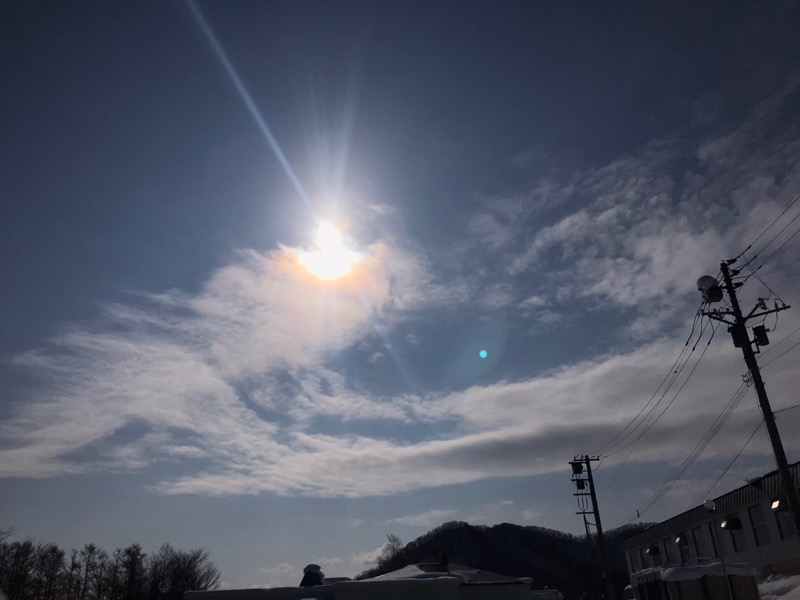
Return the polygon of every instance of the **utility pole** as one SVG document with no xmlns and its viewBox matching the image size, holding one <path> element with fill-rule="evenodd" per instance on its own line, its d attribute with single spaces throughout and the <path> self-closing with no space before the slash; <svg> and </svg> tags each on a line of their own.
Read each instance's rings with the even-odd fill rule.
<svg viewBox="0 0 800 600">
<path fill-rule="evenodd" d="M 594 517 L 597 534 L 598 548 L 600 555 L 601 575 L 605 584 L 607 600 L 615 600 L 615 596 L 611 572 L 609 566 L 604 537 L 591 467 L 591 462 L 600 460 L 599 456 L 582 455 L 573 459 L 570 463 L 573 474 L 573 481 L 576 485 L 578 490 L 574 495 L 579 497 L 579 506 L 581 510 L 575 513 L 583 516 L 587 532 L 587 541 L 590 542 L 588 524 L 584 516 L 591 513 Z M 585 510 L 585 506 L 580 502 L 580 498 L 588 495 L 591 500 L 592 506 L 592 511 Z M 586 469 L 586 480 L 582 477 L 584 465 Z M 589 493 L 585 491 L 587 482 L 589 487 Z"/>
<path fill-rule="evenodd" d="M 735 347 L 741 347 L 757 396 L 773 451 L 785 495 L 794 518 L 795 528 L 800 541 L 800 498 L 792 477 L 785 452 L 767 395 L 753 347 L 753 342 L 758 347 L 769 344 L 764 326 L 753 327 L 755 340 L 751 341 L 746 324 L 749 319 L 763 316 L 790 308 L 790 306 L 783 304 L 779 306 L 776 301 L 774 309 L 767 309 L 764 299 L 760 299 L 756 305 L 747 316 L 743 316 L 736 294 L 736 289 L 742 283 L 734 284 L 731 277 L 739 274 L 739 270 L 730 271 L 729 267 L 736 259 L 721 262 L 723 286 L 728 295 L 731 305 L 731 310 L 713 310 L 702 313 L 706 316 L 729 325 L 728 330 L 731 333 Z M 713 277 L 706 276 L 698 280 L 698 288 L 703 294 L 704 300 L 709 303 L 722 300 L 720 284 L 712 285 Z M 725 317 L 732 317 L 734 321 L 729 321 Z"/>
</svg>

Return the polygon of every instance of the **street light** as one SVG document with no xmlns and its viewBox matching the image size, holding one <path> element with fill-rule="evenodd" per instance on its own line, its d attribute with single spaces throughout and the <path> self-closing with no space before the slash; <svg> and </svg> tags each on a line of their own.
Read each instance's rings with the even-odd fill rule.
<svg viewBox="0 0 800 600">
<path fill-rule="evenodd" d="M 742 525 L 741 520 L 736 516 L 727 516 L 725 520 L 721 522 L 720 527 L 727 530 L 742 530 Z"/>
<path fill-rule="evenodd" d="M 780 498 L 776 498 L 772 500 L 771 507 L 772 511 L 787 511 L 789 510 L 786 498 L 781 496 Z"/>
<path fill-rule="evenodd" d="M 714 516 L 716 508 L 715 500 L 709 499 L 704 502 L 705 509 L 708 510 L 711 515 L 711 528 L 713 541 L 718 550 L 722 572 L 726 582 L 729 596 L 729 600 L 734 600 L 734 597 L 731 585 L 727 572 L 726 564 L 724 558 L 724 550 L 717 536 Z"/>
<path fill-rule="evenodd" d="M 686 562 L 687 563 L 689 562 L 688 557 L 688 552 L 685 556 L 685 552 L 689 544 L 689 536 L 685 533 L 680 533 L 675 539 L 675 543 L 677 546 L 679 551 L 680 557 L 682 563 Z"/>
</svg>

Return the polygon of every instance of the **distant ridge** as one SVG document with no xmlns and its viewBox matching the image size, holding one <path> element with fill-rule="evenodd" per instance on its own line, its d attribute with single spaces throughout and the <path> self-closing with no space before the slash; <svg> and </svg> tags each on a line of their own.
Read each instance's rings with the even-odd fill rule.
<svg viewBox="0 0 800 600">
<path fill-rule="evenodd" d="M 492 526 L 472 525 L 458 520 L 444 523 L 412 541 L 381 561 L 378 566 L 359 574 L 357 578 L 374 577 L 400 568 L 408 564 L 427 563 L 439 563 L 444 556 L 448 561 L 516 577 L 532 577 L 536 589 L 555 588 L 562 592 L 566 600 L 597 597 L 597 579 L 599 571 L 593 563 L 585 536 L 578 536 L 546 528 L 505 523 Z M 614 583 L 618 593 L 629 583 L 624 556 L 620 549 L 620 542 L 646 529 L 647 523 L 629 525 L 606 532 L 606 543 L 610 554 Z"/>
</svg>

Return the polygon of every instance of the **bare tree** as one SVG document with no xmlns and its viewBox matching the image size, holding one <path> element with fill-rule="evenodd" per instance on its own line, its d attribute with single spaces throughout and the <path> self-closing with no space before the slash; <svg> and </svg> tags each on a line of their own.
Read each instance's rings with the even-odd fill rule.
<svg viewBox="0 0 800 600">
<path fill-rule="evenodd" d="M 145 562 L 145 556 L 139 544 L 133 544 L 121 551 L 121 560 L 123 583 L 123 589 L 122 600 L 137 600 L 143 596 L 145 586 L 146 574 L 144 560 Z"/>
<path fill-rule="evenodd" d="M 16 541 L 4 548 L 4 565 L 0 586 L 11 600 L 27 600 L 29 592 L 35 589 L 34 574 L 37 552 L 37 546 L 30 540 Z M 3 546 L 7 546 L 4 541 Z"/>
<path fill-rule="evenodd" d="M 82 569 L 80 584 L 80 588 L 78 596 L 79 600 L 92 600 L 89 595 L 90 589 L 90 581 L 93 576 L 97 566 L 96 562 L 97 552 L 97 547 L 93 544 L 86 544 L 80 552 L 80 556 Z"/>
<path fill-rule="evenodd" d="M 387 568 L 394 559 L 399 556 L 404 547 L 402 540 L 396 534 L 387 534 L 387 541 L 382 550 L 378 558 L 378 566 L 382 569 Z"/>
<path fill-rule="evenodd" d="M 54 598 L 56 594 L 63 586 L 66 581 L 65 574 L 65 552 L 61 548 L 54 544 L 48 544 L 39 548 L 35 568 L 37 583 L 37 592 L 36 596 L 37 600 L 50 600 Z"/>
<path fill-rule="evenodd" d="M 210 560 L 207 551 L 198 549 L 189 551 L 174 550 L 170 544 L 164 544 L 155 555 L 151 556 L 148 562 L 148 598 L 155 598 L 162 596 L 169 598 L 181 598 L 184 591 L 216 589 L 219 585 L 220 573 Z"/>
</svg>

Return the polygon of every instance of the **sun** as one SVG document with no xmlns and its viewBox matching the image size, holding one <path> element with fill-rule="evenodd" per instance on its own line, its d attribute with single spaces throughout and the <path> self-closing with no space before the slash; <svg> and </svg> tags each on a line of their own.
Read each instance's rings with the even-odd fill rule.
<svg viewBox="0 0 800 600">
<path fill-rule="evenodd" d="M 313 276 L 326 281 L 332 281 L 340 278 L 351 272 L 359 258 L 359 254 L 347 246 L 346 240 L 339 229 L 330 223 L 321 222 L 318 226 L 314 236 L 315 249 L 310 251 L 302 252 L 299 257 L 300 262 Z"/>
</svg>

